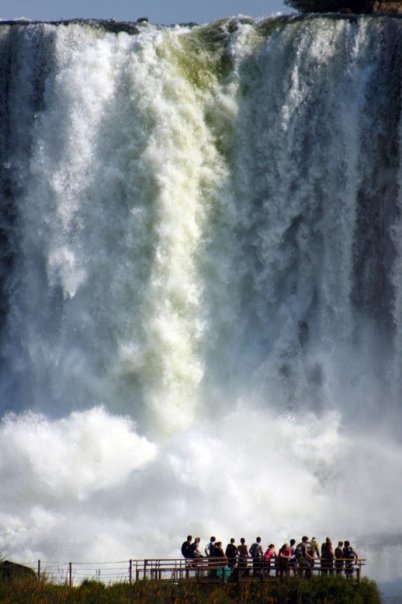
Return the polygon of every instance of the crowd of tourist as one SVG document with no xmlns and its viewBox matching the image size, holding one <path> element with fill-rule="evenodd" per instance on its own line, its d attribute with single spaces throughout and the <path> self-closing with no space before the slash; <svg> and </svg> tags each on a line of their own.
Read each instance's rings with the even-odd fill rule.
<svg viewBox="0 0 402 604">
<path fill-rule="evenodd" d="M 264 574 L 268 575 L 272 572 L 281 577 L 291 575 L 308 577 L 312 575 L 313 570 L 318 568 L 321 574 L 344 574 L 348 577 L 352 577 L 354 570 L 354 565 L 359 557 L 348 540 L 339 542 L 335 548 L 328 536 L 320 547 L 315 537 L 310 539 L 305 535 L 297 545 L 295 539 L 291 539 L 288 543 L 284 543 L 278 550 L 272 542 L 264 549 L 261 543 L 261 537 L 257 537 L 254 543 L 249 548 L 244 538 L 241 538 L 239 545 L 233 537 L 224 549 L 222 542 L 212 536 L 204 551 L 201 550 L 200 538 L 189 535 L 182 545 L 181 552 L 184 557 L 194 562 L 201 558 L 206 558 L 227 567 L 232 574 L 235 570 L 244 576 L 250 574 L 250 566 L 254 576 Z"/>
</svg>

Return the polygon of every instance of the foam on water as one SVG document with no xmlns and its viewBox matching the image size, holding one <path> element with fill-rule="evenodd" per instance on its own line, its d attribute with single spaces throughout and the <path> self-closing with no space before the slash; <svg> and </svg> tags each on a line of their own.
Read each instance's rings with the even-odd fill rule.
<svg viewBox="0 0 402 604">
<path fill-rule="evenodd" d="M 401 372 L 400 133 L 400 20 L 392 18 L 312 18 L 227 21 L 200 27 L 154 28 L 146 24 L 136 33 L 113 33 L 92 24 L 0 26 L 1 196 L 1 342 L 0 403 L 3 414 L 0 430 L 0 552 L 23 559 L 103 559 L 176 555 L 184 534 L 218 534 L 223 540 L 262 533 L 265 542 L 279 542 L 305 533 L 353 540 L 359 552 L 369 558 L 368 572 L 386 582 L 399 582 L 402 533 L 398 476 L 402 460 L 400 429 Z M 374 552 L 381 551 L 381 569 L 374 558 Z"/>
</svg>

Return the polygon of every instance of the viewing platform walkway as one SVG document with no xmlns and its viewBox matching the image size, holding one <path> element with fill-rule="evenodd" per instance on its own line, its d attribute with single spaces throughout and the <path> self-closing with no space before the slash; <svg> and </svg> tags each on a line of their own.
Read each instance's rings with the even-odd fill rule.
<svg viewBox="0 0 402 604">
<path fill-rule="evenodd" d="M 158 559 L 132 560 L 132 579 L 137 581 L 142 579 L 161 580 L 167 579 L 177 581 L 192 581 L 205 583 L 248 582 L 282 581 L 296 577 L 304 577 L 330 575 L 338 575 L 359 581 L 362 575 L 362 568 L 365 564 L 365 559 L 352 560 L 348 559 L 339 560 L 338 563 L 343 562 L 342 567 L 335 568 L 335 563 L 332 569 L 323 566 L 321 559 L 316 558 L 308 568 L 290 564 L 287 568 L 281 568 L 275 564 L 275 560 L 255 566 L 251 558 L 231 568 L 220 558 L 196 558 L 194 559 Z"/>
<path fill-rule="evenodd" d="M 28 564 L 39 578 L 44 577 L 58 584 L 65 583 L 71 586 L 78 585 L 85 579 L 90 579 L 109 584 L 120 582 L 134 583 L 142 580 L 209 583 L 223 583 L 277 582 L 291 580 L 296 577 L 304 577 L 330 575 L 337 575 L 342 576 L 349 580 L 359 581 L 361 577 L 365 559 L 349 560 L 343 560 L 342 568 L 335 568 L 335 563 L 332 570 L 324 568 L 320 559 L 316 558 L 311 566 L 306 569 L 296 566 L 281 569 L 273 560 L 256 568 L 251 558 L 230 568 L 224 558 L 204 558 L 190 559 L 156 559 L 152 558 L 144 559 L 133 559 L 114 562 L 70 562 L 66 563 L 43 561 L 38 560 L 36 570 L 32 564 Z"/>
</svg>

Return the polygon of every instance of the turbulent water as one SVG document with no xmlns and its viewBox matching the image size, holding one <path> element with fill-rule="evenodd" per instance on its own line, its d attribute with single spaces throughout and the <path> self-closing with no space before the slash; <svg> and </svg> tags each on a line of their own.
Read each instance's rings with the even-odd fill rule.
<svg viewBox="0 0 402 604">
<path fill-rule="evenodd" d="M 401 98 L 402 20 L 391 17 L 309 17 L 260 20 L 228 19 L 205 26 L 160 27 L 110 23 L 0 24 L 0 286 L 0 411 L 0 553 L 22 560 L 87 560 L 176 555 L 186 534 L 253 540 L 260 533 L 265 544 L 313 535 L 350 540 L 368 561 L 367 573 L 387 584 L 402 581 L 402 432 L 402 233 Z"/>
</svg>

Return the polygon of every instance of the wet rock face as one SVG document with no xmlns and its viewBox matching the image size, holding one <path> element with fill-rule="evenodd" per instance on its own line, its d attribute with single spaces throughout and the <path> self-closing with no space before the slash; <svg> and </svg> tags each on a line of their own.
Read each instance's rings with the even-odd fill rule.
<svg viewBox="0 0 402 604">
<path fill-rule="evenodd" d="M 385 2 L 375 1 L 373 4 L 373 8 L 372 13 L 394 14 L 402 14 L 402 2 L 395 1 L 393 2 Z"/>
<path fill-rule="evenodd" d="M 402 0 L 387 1 L 375 0 L 285 0 L 285 3 L 302 12 L 335 12 L 347 14 L 402 14 Z"/>
</svg>

